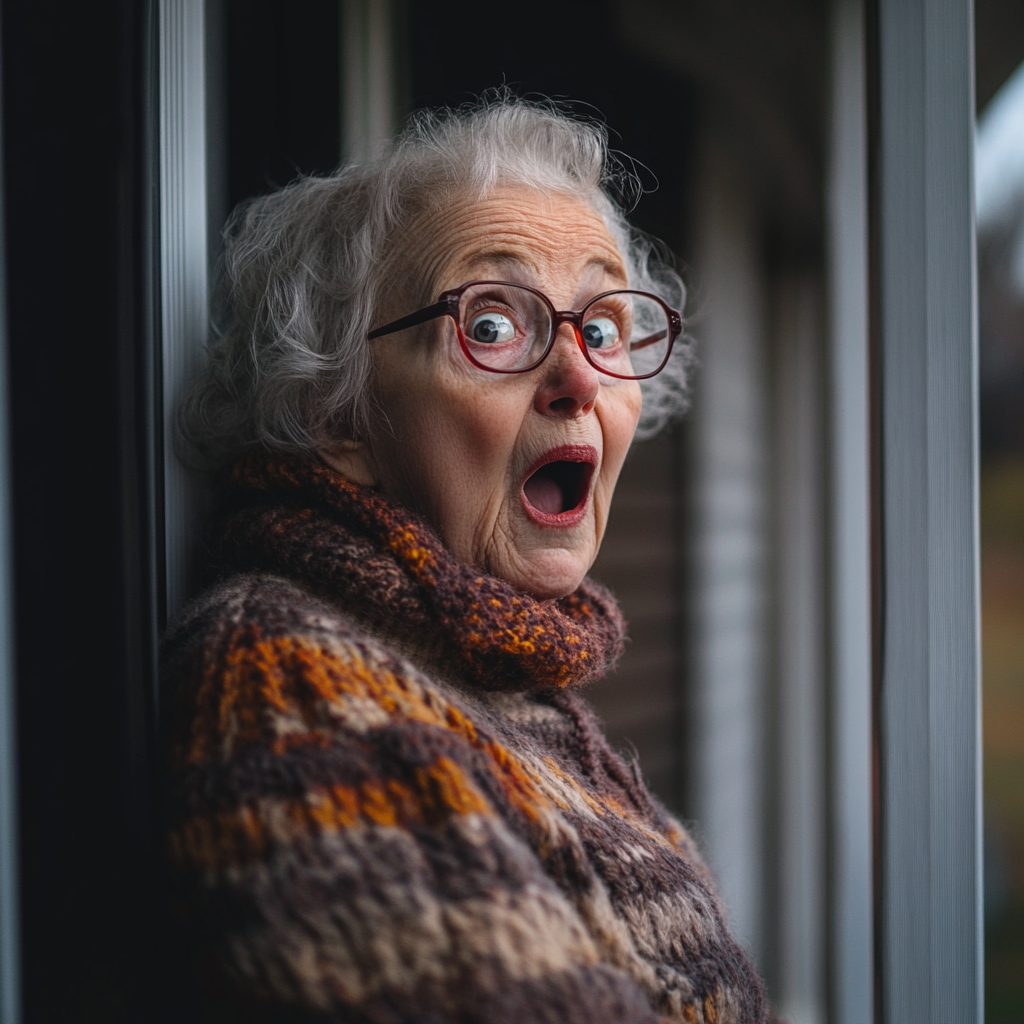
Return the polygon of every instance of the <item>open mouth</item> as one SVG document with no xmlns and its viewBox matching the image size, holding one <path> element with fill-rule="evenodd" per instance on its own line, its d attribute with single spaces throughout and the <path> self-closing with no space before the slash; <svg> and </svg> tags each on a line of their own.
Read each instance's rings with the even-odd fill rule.
<svg viewBox="0 0 1024 1024">
<path fill-rule="evenodd" d="M 585 509 L 591 480 L 596 462 L 596 452 L 588 446 L 566 446 L 548 452 L 543 461 L 524 482 L 522 490 L 528 512 L 539 513 L 545 520 L 554 516 L 562 516 Z"/>
</svg>

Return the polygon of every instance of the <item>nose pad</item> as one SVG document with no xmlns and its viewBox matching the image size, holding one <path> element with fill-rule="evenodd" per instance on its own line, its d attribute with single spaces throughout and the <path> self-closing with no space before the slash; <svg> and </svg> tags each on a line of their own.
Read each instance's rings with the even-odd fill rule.
<svg viewBox="0 0 1024 1024">
<path fill-rule="evenodd" d="M 574 325 L 562 322 L 556 335 L 552 349 L 541 368 L 543 374 L 535 395 L 535 408 L 543 414 L 572 418 L 589 413 L 593 408 L 597 397 L 600 380 L 599 372 L 589 363 L 583 353 L 583 339 Z"/>
</svg>

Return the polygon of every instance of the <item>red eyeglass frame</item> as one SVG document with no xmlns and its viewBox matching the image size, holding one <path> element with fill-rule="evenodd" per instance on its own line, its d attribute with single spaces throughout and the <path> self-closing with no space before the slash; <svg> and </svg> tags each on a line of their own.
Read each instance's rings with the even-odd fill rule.
<svg viewBox="0 0 1024 1024">
<path fill-rule="evenodd" d="M 568 323 L 572 326 L 577 343 L 588 363 L 601 373 L 622 380 L 640 380 L 650 378 L 661 372 L 670 357 L 675 343 L 682 331 L 682 315 L 657 295 L 632 289 L 612 289 L 591 298 L 580 311 L 558 311 L 544 293 L 535 288 L 515 282 L 492 280 L 470 281 L 457 288 L 443 292 L 436 303 L 370 331 L 367 336 L 369 341 L 407 329 L 446 315 L 452 317 L 463 353 L 473 365 L 488 372 L 504 374 L 514 374 L 528 372 L 539 366 L 551 352 L 561 324 Z M 479 285 L 496 285 L 516 288 L 533 293 L 547 306 L 551 314 L 551 333 L 543 353 L 532 365 L 514 369 L 498 369 L 480 364 L 470 351 L 459 320 L 461 298 L 465 291 Z M 668 346 L 664 359 L 656 369 L 648 373 L 634 376 L 615 373 L 595 363 L 582 336 L 584 314 L 593 304 L 612 294 L 638 295 L 656 301 L 666 312 L 669 324 Z"/>
</svg>

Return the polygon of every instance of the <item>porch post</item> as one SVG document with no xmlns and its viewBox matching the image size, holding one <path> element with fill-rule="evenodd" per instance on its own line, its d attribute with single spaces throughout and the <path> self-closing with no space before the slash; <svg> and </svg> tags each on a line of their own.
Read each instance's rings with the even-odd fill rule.
<svg viewBox="0 0 1024 1024">
<path fill-rule="evenodd" d="M 879 504 L 881 657 L 877 696 L 879 758 L 881 910 L 878 932 L 882 1015 L 887 1024 L 982 1021 L 982 954 L 976 290 L 973 203 L 973 14 L 971 0 L 877 0 L 877 150 L 874 155 L 881 478 Z"/>
<path fill-rule="evenodd" d="M 868 189 L 866 62 L 864 0 L 834 0 L 832 11 L 832 80 L 828 204 L 829 330 L 830 488 L 829 532 L 831 544 L 830 586 L 831 594 L 829 737 L 830 761 L 830 969 L 831 1018 L 837 1024 L 871 1024 L 874 1014 L 871 716 L 872 694 L 870 496 L 871 470 L 869 364 Z"/>
</svg>

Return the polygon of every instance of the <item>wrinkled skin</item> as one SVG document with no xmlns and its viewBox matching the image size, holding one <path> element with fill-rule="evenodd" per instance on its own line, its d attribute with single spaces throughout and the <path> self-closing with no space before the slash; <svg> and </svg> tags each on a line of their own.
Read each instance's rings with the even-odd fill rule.
<svg viewBox="0 0 1024 1024">
<path fill-rule="evenodd" d="M 545 363 L 528 373 L 505 376 L 476 369 L 461 352 L 450 318 L 375 340 L 375 402 L 383 414 L 371 440 L 339 442 L 322 450 L 325 459 L 357 482 L 379 485 L 387 495 L 420 512 L 435 526 L 454 555 L 540 598 L 558 598 L 574 591 L 597 557 L 617 479 L 638 422 L 642 403 L 639 384 L 600 375 L 583 357 L 570 326 L 564 324 Z M 417 308 L 424 282 L 433 282 L 432 302 L 441 291 L 480 279 L 512 280 L 541 289 L 559 310 L 580 308 L 593 294 L 627 285 L 625 265 L 613 238 L 599 215 L 577 198 L 521 188 L 500 188 L 481 200 L 422 215 L 410 237 L 414 240 L 396 278 L 414 283 L 387 296 L 376 322 L 384 324 Z M 522 494 L 524 480 L 545 452 L 564 444 L 593 446 L 598 454 L 585 515 L 573 525 L 542 524 L 528 514 Z"/>
</svg>

